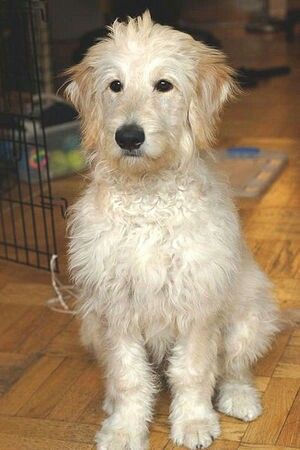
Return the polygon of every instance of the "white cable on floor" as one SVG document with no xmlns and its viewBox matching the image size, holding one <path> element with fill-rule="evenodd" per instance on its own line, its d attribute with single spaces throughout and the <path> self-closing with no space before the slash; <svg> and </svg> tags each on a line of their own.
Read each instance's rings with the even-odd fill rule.
<svg viewBox="0 0 300 450">
<path fill-rule="evenodd" d="M 53 254 L 50 261 L 51 279 L 52 285 L 55 292 L 57 296 L 50 299 L 46 302 L 48 307 L 52 310 L 57 312 L 69 314 L 76 315 L 77 313 L 76 309 L 72 309 L 68 304 L 68 300 L 74 299 L 79 300 L 79 298 L 75 291 L 75 287 L 71 285 L 63 285 L 58 278 L 55 272 L 57 255 Z"/>
</svg>

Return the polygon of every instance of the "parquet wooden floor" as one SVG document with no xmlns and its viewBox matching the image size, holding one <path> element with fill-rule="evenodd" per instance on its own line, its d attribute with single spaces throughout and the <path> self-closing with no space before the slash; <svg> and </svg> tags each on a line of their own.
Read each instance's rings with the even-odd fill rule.
<svg viewBox="0 0 300 450">
<path fill-rule="evenodd" d="M 88 450 L 94 448 L 93 439 L 103 417 L 100 404 L 103 393 L 103 383 L 100 370 L 79 345 L 77 320 L 68 315 L 56 313 L 46 308 L 44 302 L 53 295 L 48 273 L 0 261 L 0 450 Z M 280 38 L 251 37 L 242 35 L 234 48 L 225 32 L 223 37 L 225 46 L 234 61 L 245 59 L 247 52 L 250 64 L 263 65 L 266 58 L 268 64 L 289 62 L 294 70 L 289 77 L 275 79 L 249 92 L 238 102 L 228 108 L 222 125 L 221 144 L 252 144 L 285 150 L 291 159 L 289 165 L 267 193 L 261 199 L 238 201 L 247 239 L 259 262 L 274 282 L 278 300 L 282 308 L 299 306 L 300 282 L 300 201 L 299 152 L 300 142 L 299 115 L 299 44 L 288 45 Z M 212 446 L 213 450 L 300 450 L 299 420 L 300 416 L 300 330 L 290 330 L 278 336 L 271 351 L 256 367 L 256 380 L 263 397 L 264 413 L 258 420 L 249 424 L 221 415 L 222 435 Z M 169 440 L 168 423 L 168 394 L 164 392 L 159 394 L 155 419 L 150 434 L 151 450 L 180 450 Z M 78 182 L 72 178 L 62 182 L 53 183 L 55 192 L 71 197 L 77 192 Z"/>
</svg>

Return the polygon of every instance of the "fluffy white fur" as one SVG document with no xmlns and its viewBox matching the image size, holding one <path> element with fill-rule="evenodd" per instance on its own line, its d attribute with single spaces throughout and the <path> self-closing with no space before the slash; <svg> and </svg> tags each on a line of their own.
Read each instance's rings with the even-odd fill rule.
<svg viewBox="0 0 300 450">
<path fill-rule="evenodd" d="M 170 416 L 172 438 L 176 444 L 192 449 L 208 447 L 220 433 L 219 422 L 212 401 L 220 411 L 247 421 L 255 419 L 261 412 L 260 399 L 252 380 L 250 367 L 267 349 L 278 328 L 278 312 L 270 292 L 270 283 L 255 263 L 242 238 L 237 214 L 231 199 L 228 187 L 205 160 L 203 150 L 211 144 L 220 108 L 233 92 L 232 71 L 226 66 L 223 54 L 195 41 L 190 36 L 152 22 L 149 13 L 125 23 L 114 22 L 109 37 L 93 46 L 80 64 L 70 70 L 71 80 L 66 92 L 81 114 L 84 142 L 91 166 L 91 178 L 88 187 L 73 208 L 70 220 L 70 268 L 75 282 L 81 291 L 82 342 L 94 350 L 106 369 L 107 387 L 104 407 L 108 416 L 96 438 L 99 450 L 142 450 L 147 448 L 147 429 L 152 417 L 155 394 L 158 388 L 156 369 L 163 362 L 172 393 Z M 146 139 L 141 148 L 144 155 L 134 158 L 123 155 L 115 140 L 116 128 L 132 121 L 144 128 Z M 153 88 L 159 79 L 169 80 L 175 86 L 168 92 L 158 92 Z M 117 78 L 125 86 L 121 92 L 112 92 L 108 85 Z"/>
</svg>

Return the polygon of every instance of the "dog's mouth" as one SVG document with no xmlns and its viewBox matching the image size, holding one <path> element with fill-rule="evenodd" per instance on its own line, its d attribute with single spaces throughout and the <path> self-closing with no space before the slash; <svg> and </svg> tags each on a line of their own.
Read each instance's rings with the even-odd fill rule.
<svg viewBox="0 0 300 450">
<path fill-rule="evenodd" d="M 143 154 L 141 150 L 137 149 L 132 149 L 130 150 L 123 150 L 123 156 L 129 157 L 136 158 L 142 157 Z"/>
</svg>

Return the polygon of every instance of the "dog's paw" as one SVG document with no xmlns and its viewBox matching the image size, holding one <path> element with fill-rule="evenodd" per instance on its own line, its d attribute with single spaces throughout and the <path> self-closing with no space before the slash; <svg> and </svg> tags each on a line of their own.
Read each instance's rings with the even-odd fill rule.
<svg viewBox="0 0 300 450">
<path fill-rule="evenodd" d="M 180 423 L 173 424 L 172 429 L 172 438 L 176 445 L 183 446 L 193 450 L 198 449 L 203 449 L 209 447 L 213 442 L 220 434 L 220 427 L 218 418 L 216 414 L 212 414 L 210 417 L 201 419 L 191 420 L 184 421 Z"/>
<path fill-rule="evenodd" d="M 129 424 L 129 422 L 125 420 L 123 426 L 115 425 L 113 415 L 103 422 L 102 430 L 96 434 L 95 439 L 97 446 L 97 450 L 147 450 L 148 446 L 147 439 L 147 434 L 143 431 L 139 431 L 138 427 L 134 427 L 133 424 Z"/>
<path fill-rule="evenodd" d="M 219 411 L 223 413 L 245 421 L 252 421 L 262 414 L 262 410 L 259 393 L 253 386 L 246 384 L 228 382 L 221 384 L 217 400 L 217 407 Z"/>
</svg>

